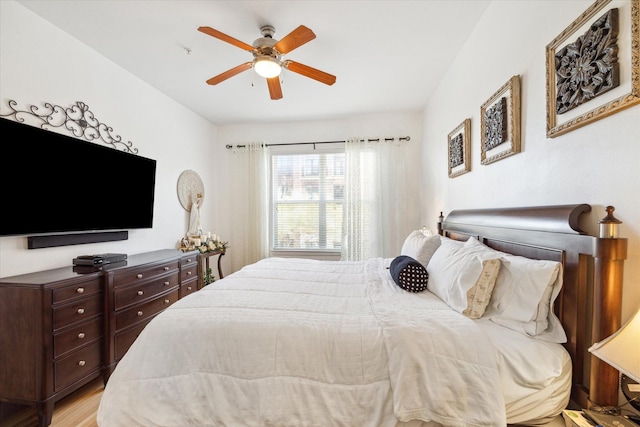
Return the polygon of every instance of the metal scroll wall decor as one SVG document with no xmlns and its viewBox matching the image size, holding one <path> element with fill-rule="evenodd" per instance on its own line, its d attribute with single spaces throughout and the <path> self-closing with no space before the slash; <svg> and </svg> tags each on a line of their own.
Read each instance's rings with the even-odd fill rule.
<svg viewBox="0 0 640 427">
<path fill-rule="evenodd" d="M 33 105 L 26 110 L 20 110 L 16 108 L 17 102 L 13 100 L 8 100 L 9 107 L 12 111 L 7 114 L 0 114 L 0 117 L 11 117 L 19 122 L 25 122 L 27 118 L 31 121 L 35 120 L 42 129 L 57 128 L 63 128 L 67 130 L 77 137 L 90 141 L 100 140 L 113 148 L 134 154 L 138 154 L 138 149 L 132 147 L 132 141 L 124 142 L 120 135 L 113 135 L 113 128 L 99 121 L 89 109 L 88 105 L 82 102 L 78 102 L 70 107 L 66 108 L 48 103 L 45 103 L 43 108 Z"/>
<path fill-rule="evenodd" d="M 587 31 L 573 42 L 567 45 L 556 53 L 555 57 L 556 71 L 556 113 L 561 114 L 571 110 L 604 93 L 620 85 L 617 41 L 618 33 L 618 9 L 611 9 L 591 25 Z"/>
</svg>

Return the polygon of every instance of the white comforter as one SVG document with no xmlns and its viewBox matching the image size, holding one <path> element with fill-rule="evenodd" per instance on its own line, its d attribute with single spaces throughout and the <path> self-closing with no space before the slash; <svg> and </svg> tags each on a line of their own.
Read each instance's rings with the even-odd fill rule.
<svg viewBox="0 0 640 427">
<path fill-rule="evenodd" d="M 422 419 L 430 425 L 459 426 L 506 426 L 505 408 L 495 354 L 482 330 L 471 320 L 454 311 L 431 293 L 409 294 L 394 284 L 381 258 L 360 262 L 334 262 L 270 258 L 249 266 L 173 304 L 147 326 L 114 371 L 104 391 L 97 418 L 99 427 L 132 426 L 304 426 L 387 427 Z"/>
</svg>

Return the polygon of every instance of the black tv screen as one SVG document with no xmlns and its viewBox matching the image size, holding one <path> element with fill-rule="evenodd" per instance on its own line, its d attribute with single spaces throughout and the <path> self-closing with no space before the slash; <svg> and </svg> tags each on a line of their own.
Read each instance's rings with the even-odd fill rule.
<svg viewBox="0 0 640 427">
<path fill-rule="evenodd" d="M 0 117 L 0 133 L 3 141 L 0 159 L 0 177 L 2 208 L 2 218 L 0 222 L 0 236 L 21 235 L 34 235 L 149 228 L 153 225 L 156 161 L 107 146 L 102 141 L 90 142 Z"/>
</svg>

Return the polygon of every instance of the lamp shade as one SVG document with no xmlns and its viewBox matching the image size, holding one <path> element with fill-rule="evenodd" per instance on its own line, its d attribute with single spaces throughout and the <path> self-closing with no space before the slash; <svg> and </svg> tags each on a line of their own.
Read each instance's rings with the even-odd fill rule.
<svg viewBox="0 0 640 427">
<path fill-rule="evenodd" d="M 635 381 L 640 383 L 640 307 L 633 317 L 621 328 L 613 334 L 602 341 L 594 344 L 589 348 L 589 352 L 613 367 L 631 378 Z"/>
<path fill-rule="evenodd" d="M 272 78 L 280 75 L 281 71 L 281 66 L 279 62 L 275 59 L 270 57 L 265 56 L 256 59 L 254 63 L 254 68 L 256 72 L 261 76 L 267 78 Z"/>
</svg>

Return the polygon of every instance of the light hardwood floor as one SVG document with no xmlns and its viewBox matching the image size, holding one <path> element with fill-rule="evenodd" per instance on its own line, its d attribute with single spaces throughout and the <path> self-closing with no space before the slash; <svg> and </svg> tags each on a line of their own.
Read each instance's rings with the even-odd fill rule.
<svg viewBox="0 0 640 427">
<path fill-rule="evenodd" d="M 82 388 L 59 401 L 54 406 L 54 411 L 52 421 L 50 427 L 97 427 L 96 415 L 103 389 L 102 379 L 100 378 Z M 33 427 L 38 426 L 38 420 L 35 410 L 31 409 L 27 409 L 4 421 L 0 421 L 0 427 Z"/>
</svg>

